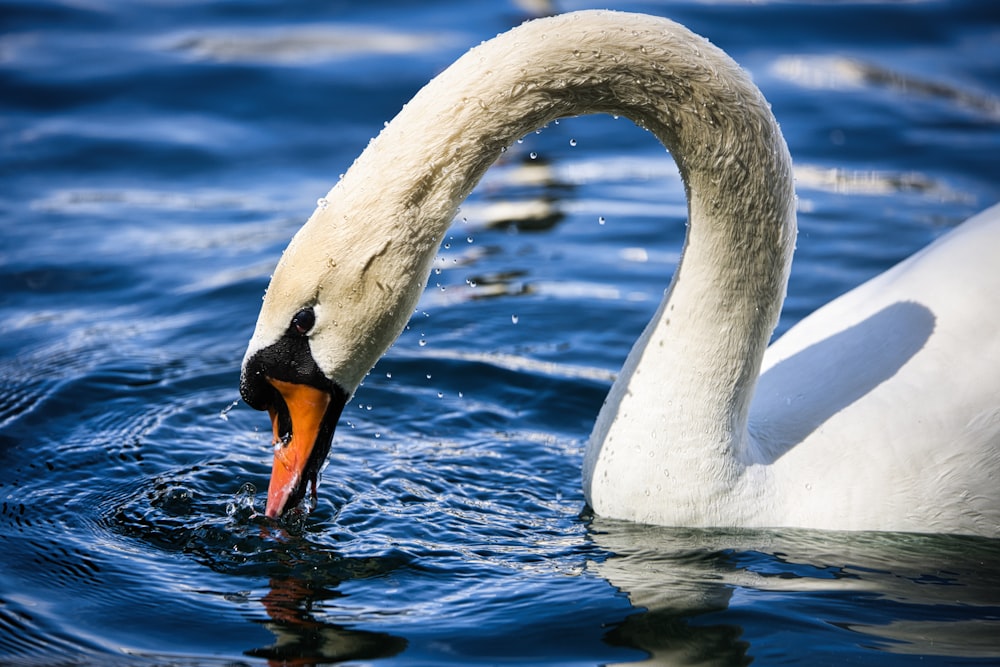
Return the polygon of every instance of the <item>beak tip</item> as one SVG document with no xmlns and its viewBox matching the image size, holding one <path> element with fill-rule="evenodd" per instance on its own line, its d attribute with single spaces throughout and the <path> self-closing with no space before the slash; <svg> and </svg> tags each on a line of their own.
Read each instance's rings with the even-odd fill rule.
<svg viewBox="0 0 1000 667">
<path fill-rule="evenodd" d="M 279 487 L 269 489 L 267 501 L 265 508 L 265 516 L 270 519 L 275 520 L 279 519 L 286 509 L 292 490 L 290 486 Z"/>
<path fill-rule="evenodd" d="M 310 482 L 315 495 L 318 471 L 329 450 L 335 424 L 346 401 L 344 392 L 337 389 L 330 391 L 312 386 L 267 378 L 281 397 L 280 410 L 270 410 L 274 437 L 274 456 L 265 511 L 266 518 L 277 520 L 287 511 L 296 507 L 305 495 Z"/>
</svg>

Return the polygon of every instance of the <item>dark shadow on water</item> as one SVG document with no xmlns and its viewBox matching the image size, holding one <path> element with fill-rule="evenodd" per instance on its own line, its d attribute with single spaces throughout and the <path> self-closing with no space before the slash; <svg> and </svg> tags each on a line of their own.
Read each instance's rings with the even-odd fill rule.
<svg viewBox="0 0 1000 667">
<path fill-rule="evenodd" d="M 936 316 L 926 307 L 916 302 L 897 302 L 886 307 L 858 323 L 809 346 L 770 368 L 760 376 L 751 410 L 750 429 L 762 446 L 760 463 L 771 464 L 833 416 L 858 400 L 892 377 L 922 349 L 933 333 Z"/>
</svg>

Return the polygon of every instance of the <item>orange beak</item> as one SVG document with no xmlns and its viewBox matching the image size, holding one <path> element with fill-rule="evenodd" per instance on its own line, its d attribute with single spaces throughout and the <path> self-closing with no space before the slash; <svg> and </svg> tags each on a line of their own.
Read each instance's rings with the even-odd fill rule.
<svg viewBox="0 0 1000 667">
<path fill-rule="evenodd" d="M 283 432 L 279 410 L 272 406 L 268 410 L 272 421 L 274 457 L 265 515 L 273 519 L 280 517 L 293 495 L 301 499 L 306 481 L 311 482 L 315 493 L 317 471 L 321 462 L 310 464 L 331 399 L 331 394 L 310 386 L 268 378 L 268 382 L 278 391 L 284 401 L 291 427 L 289 432 Z M 312 479 L 303 479 L 308 474 Z M 324 458 L 327 451 L 323 448 Z"/>
</svg>

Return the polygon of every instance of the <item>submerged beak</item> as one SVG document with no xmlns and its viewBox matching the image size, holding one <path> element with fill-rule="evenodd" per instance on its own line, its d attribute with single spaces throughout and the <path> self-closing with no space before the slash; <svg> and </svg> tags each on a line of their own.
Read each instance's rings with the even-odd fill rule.
<svg viewBox="0 0 1000 667">
<path fill-rule="evenodd" d="M 280 394 L 283 404 L 269 406 L 268 411 L 272 420 L 274 457 L 265 513 L 268 518 L 276 519 L 287 509 L 298 503 L 305 495 L 307 483 L 311 483 L 315 494 L 318 473 L 328 453 L 335 426 L 344 404 L 334 400 L 330 393 L 307 385 L 267 378 L 267 380 Z"/>
</svg>

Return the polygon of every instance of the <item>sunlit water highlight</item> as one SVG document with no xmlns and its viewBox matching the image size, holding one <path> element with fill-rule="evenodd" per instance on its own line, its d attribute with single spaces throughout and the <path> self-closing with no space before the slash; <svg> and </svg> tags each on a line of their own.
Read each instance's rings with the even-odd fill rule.
<svg viewBox="0 0 1000 667">
<path fill-rule="evenodd" d="M 235 3 L 3 3 L 0 230 L 0 662 L 7 664 L 389 664 L 410 665 L 785 664 L 939 665 L 995 664 L 1000 658 L 1000 544 L 966 537 L 650 528 L 592 518 L 583 508 L 579 469 L 585 440 L 614 373 L 660 298 L 679 255 L 686 207 L 676 169 L 651 138 L 622 119 L 566 119 L 512 146 L 462 210 L 434 265 L 429 288 L 403 337 L 371 374 L 345 412 L 314 507 L 277 525 L 262 516 L 271 442 L 267 417 L 237 402 L 238 367 L 270 272 L 287 240 L 357 153 L 419 86 L 463 51 L 526 17 L 516 5 L 431 2 L 396 7 Z M 753 4 L 644 2 L 615 5 L 670 16 L 708 36 L 750 69 L 772 103 L 796 159 L 801 233 L 781 330 L 818 306 L 909 254 L 1000 196 L 997 42 L 1000 17 L 988 3 Z"/>
</svg>

